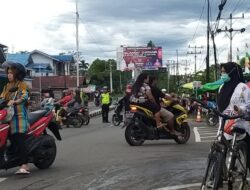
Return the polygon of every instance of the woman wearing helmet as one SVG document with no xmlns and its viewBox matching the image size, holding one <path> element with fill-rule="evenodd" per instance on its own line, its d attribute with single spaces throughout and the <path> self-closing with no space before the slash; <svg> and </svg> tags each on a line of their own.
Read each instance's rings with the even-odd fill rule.
<svg viewBox="0 0 250 190">
<path fill-rule="evenodd" d="M 29 169 L 27 164 L 28 162 L 27 152 L 25 144 L 26 134 L 28 130 L 29 125 L 28 118 L 27 106 L 28 94 L 28 88 L 25 82 L 23 82 L 24 78 L 26 74 L 26 69 L 22 64 L 13 62 L 6 62 L 2 65 L 6 70 L 9 83 L 4 87 L 2 94 L 1 92 L 0 98 L 8 100 L 8 106 L 13 106 L 14 110 L 14 115 L 10 123 L 11 128 L 10 135 L 11 146 L 16 147 L 20 156 L 20 161 L 21 165 L 20 169 L 15 174 L 30 174 Z M 14 93 L 10 90 L 17 87 L 17 89 Z"/>
</svg>

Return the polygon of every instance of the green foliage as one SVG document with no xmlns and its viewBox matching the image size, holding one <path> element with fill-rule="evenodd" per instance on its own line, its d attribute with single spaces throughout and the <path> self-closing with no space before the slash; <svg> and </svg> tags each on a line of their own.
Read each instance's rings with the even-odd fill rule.
<svg viewBox="0 0 250 190">
<path fill-rule="evenodd" d="M 122 72 L 115 69 L 117 69 L 116 65 L 116 61 L 113 59 L 105 60 L 95 59 L 88 70 L 88 74 L 90 77 L 90 84 L 96 85 L 98 89 L 99 88 L 102 88 L 100 87 L 106 86 L 110 87 L 110 68 L 112 69 L 113 89 L 116 92 L 121 92 L 121 87 L 123 91 L 128 81 L 131 80 L 132 76 L 131 72 Z M 121 82 L 121 86 L 120 84 Z"/>
<path fill-rule="evenodd" d="M 147 43 L 147 47 L 151 47 L 151 48 L 155 47 L 155 45 L 151 40 Z"/>
</svg>

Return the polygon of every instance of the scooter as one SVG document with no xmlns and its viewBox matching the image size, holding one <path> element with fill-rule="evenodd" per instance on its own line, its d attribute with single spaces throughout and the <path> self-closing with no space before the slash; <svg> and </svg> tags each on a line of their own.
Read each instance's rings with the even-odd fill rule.
<svg viewBox="0 0 250 190">
<path fill-rule="evenodd" d="M 186 120 L 187 118 L 187 111 L 180 105 L 176 103 L 171 103 L 165 108 L 171 111 L 174 115 L 175 124 L 174 125 L 175 130 L 181 133 L 181 136 L 172 135 L 165 126 L 164 129 L 157 129 L 155 120 L 152 112 L 145 108 L 134 104 L 130 104 L 130 111 L 126 111 L 125 120 L 125 138 L 128 144 L 132 146 L 139 146 L 143 144 L 145 140 L 154 140 L 167 139 L 171 139 L 175 140 L 179 144 L 185 144 L 189 140 L 190 136 L 190 128 Z"/>
<path fill-rule="evenodd" d="M 55 118 L 54 114 L 52 110 L 39 110 L 29 113 L 29 119 L 30 127 L 27 134 L 26 145 L 28 157 L 28 162 L 34 164 L 37 168 L 41 169 L 45 169 L 50 167 L 53 163 L 56 157 L 57 150 L 55 141 L 54 137 L 47 133 L 47 127 L 53 134 L 57 140 L 61 140 L 61 134 L 60 136 L 58 125 L 54 122 Z M 15 147 L 11 146 L 8 141 L 8 137 L 10 129 L 10 122 L 14 114 L 13 107 L 7 105 L 7 100 L 0 99 L 0 169 L 7 169 L 16 167 L 20 165 L 20 158 L 16 154 Z"/>
</svg>

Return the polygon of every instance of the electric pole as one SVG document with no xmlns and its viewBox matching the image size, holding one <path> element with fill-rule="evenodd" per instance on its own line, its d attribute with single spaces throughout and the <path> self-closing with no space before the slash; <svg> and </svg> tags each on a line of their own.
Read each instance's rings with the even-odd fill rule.
<svg viewBox="0 0 250 190">
<path fill-rule="evenodd" d="M 204 47 L 201 46 L 197 47 L 196 45 L 193 47 L 191 47 L 190 45 L 187 47 L 192 48 L 194 49 L 194 53 L 193 51 L 189 52 L 186 53 L 189 54 L 194 54 L 195 59 L 195 63 L 194 74 L 196 74 L 197 70 L 197 61 L 196 63 L 197 59 L 197 54 L 201 54 L 201 51 L 197 51 L 197 49 L 201 49 Z"/>
<path fill-rule="evenodd" d="M 218 33 L 223 32 L 227 32 L 225 33 L 229 32 L 230 44 L 230 57 L 229 59 L 231 60 L 228 60 L 232 62 L 232 43 L 234 35 L 231 33 L 235 32 L 235 35 L 238 31 L 239 32 L 243 33 L 245 30 L 245 28 L 237 29 L 233 29 L 232 26 L 233 25 L 232 20 L 235 19 L 244 19 L 244 14 L 242 14 L 242 17 L 233 17 L 232 14 L 233 13 L 231 13 L 229 18 L 224 18 L 224 20 L 230 19 L 230 26 L 229 30 L 226 26 L 225 29 L 217 29 L 217 31 Z"/>
<path fill-rule="evenodd" d="M 210 11 L 210 4 L 209 0 L 207 0 L 208 5 L 207 6 L 207 48 L 206 63 L 206 82 L 209 82 L 209 63 L 210 59 L 208 58 L 210 58 L 209 51 L 210 50 L 209 41 L 210 38 L 209 37 L 210 31 L 209 33 L 210 29 L 210 19 L 209 21 L 210 13 L 209 15 Z"/>
</svg>

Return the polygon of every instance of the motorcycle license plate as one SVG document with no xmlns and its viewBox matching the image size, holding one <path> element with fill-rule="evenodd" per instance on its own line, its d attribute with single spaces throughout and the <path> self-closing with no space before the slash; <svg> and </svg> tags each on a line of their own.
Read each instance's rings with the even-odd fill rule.
<svg viewBox="0 0 250 190">
<path fill-rule="evenodd" d="M 130 112 L 126 112 L 125 115 L 126 119 L 132 119 L 134 115 L 134 113 Z"/>
</svg>

